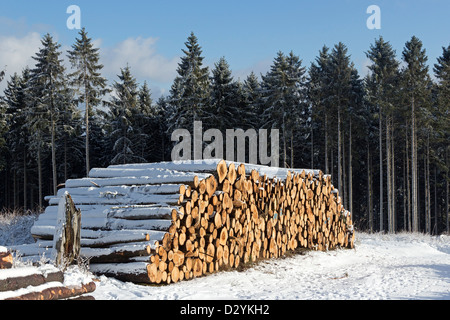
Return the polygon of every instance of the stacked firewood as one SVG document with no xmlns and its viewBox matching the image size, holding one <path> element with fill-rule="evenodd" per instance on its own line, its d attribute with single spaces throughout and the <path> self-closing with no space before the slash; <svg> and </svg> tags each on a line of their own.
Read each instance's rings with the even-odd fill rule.
<svg viewBox="0 0 450 320">
<path fill-rule="evenodd" d="M 197 277 L 220 270 L 237 268 L 262 259 L 276 258 L 299 249 L 328 250 L 339 247 L 352 249 L 354 238 L 351 215 L 342 206 L 338 191 L 331 184 L 331 177 L 318 170 L 284 169 L 215 160 L 191 161 L 117 165 L 91 170 L 89 177 L 66 181 L 64 188 L 60 189 L 57 196 L 47 197 L 49 205 L 32 228 L 32 234 L 38 240 L 35 244 L 11 247 L 24 259 L 38 260 L 53 250 L 59 201 L 63 195 L 69 194 L 77 210 L 81 210 L 81 223 L 80 256 L 95 274 L 110 276 L 125 281 L 156 284 L 176 282 Z"/>
<path fill-rule="evenodd" d="M 172 225 L 162 241 L 157 243 L 154 251 L 149 250 L 152 262 L 147 266 L 148 276 L 151 283 L 169 283 L 197 277 L 225 269 L 234 268 L 263 259 L 276 258 L 285 255 L 289 251 L 295 251 L 299 248 L 306 248 L 316 250 L 327 250 L 339 247 L 353 248 L 354 236 L 350 213 L 343 208 L 337 190 L 332 186 L 330 176 L 325 176 L 321 171 L 317 174 L 309 172 L 294 173 L 288 172 L 285 179 L 269 178 L 253 169 L 248 175 L 244 163 L 237 166 L 222 161 L 218 164 L 216 172 L 205 179 L 195 179 L 193 185 L 180 187 L 179 209 L 172 210 Z"/>
</svg>

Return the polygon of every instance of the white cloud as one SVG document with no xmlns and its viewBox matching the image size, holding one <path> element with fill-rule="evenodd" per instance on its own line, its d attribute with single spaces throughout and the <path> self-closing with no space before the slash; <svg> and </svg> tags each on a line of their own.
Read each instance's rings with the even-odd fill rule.
<svg viewBox="0 0 450 320">
<path fill-rule="evenodd" d="M 146 79 L 155 96 L 158 97 L 166 91 L 175 77 L 180 57 L 168 58 L 157 52 L 156 46 L 157 38 L 146 38 L 138 37 L 136 38 L 129 38 L 110 47 L 104 46 L 102 39 L 97 39 L 93 40 L 94 46 L 100 48 L 101 63 L 105 66 L 101 73 L 111 82 L 116 80 L 121 68 L 123 68 L 128 64 L 131 68 L 132 73 L 137 79 L 140 84 Z M 0 35 L 0 71 L 6 66 L 6 77 L 0 84 L 0 92 L 4 91 L 6 83 L 16 71 L 19 75 L 27 65 L 31 68 L 36 64 L 33 58 L 41 46 L 41 35 L 37 32 L 30 32 L 24 36 Z M 70 64 L 67 58 L 67 50 L 72 48 L 67 45 L 63 45 L 60 49 L 67 71 L 70 71 Z"/>
<path fill-rule="evenodd" d="M 32 58 L 39 49 L 41 42 L 41 35 L 36 32 L 31 32 L 22 37 L 8 36 L 0 36 L 0 69 L 3 69 L 6 65 L 6 76 L 0 85 L 1 93 L 5 89 L 6 83 L 15 72 L 21 74 L 22 70 L 27 66 L 31 68 L 34 66 L 35 62 Z"/>
<path fill-rule="evenodd" d="M 243 82 L 251 73 L 252 71 L 259 79 L 262 73 L 262 75 L 264 75 L 269 71 L 272 63 L 272 59 L 266 59 L 259 61 L 251 66 L 246 68 L 240 69 L 233 72 L 233 77 L 234 75 L 235 80 L 239 79 Z"/>
<path fill-rule="evenodd" d="M 120 74 L 120 69 L 126 67 L 127 63 L 130 66 L 132 74 L 139 80 L 147 79 L 150 85 L 152 81 L 159 83 L 170 83 L 175 77 L 179 59 L 178 57 L 168 58 L 158 53 L 156 49 L 157 38 L 146 38 L 138 37 L 136 38 L 129 38 L 119 43 L 112 47 L 102 47 L 100 52 L 102 64 L 104 65 L 103 74 L 107 77 L 117 80 L 117 75 Z M 95 40 L 95 43 L 101 44 L 102 40 Z"/>
</svg>

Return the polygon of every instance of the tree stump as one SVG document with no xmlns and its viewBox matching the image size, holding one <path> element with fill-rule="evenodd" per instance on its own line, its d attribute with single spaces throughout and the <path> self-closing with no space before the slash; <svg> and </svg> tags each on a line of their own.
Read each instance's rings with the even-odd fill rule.
<svg viewBox="0 0 450 320">
<path fill-rule="evenodd" d="M 77 260 L 79 258 L 81 245 L 81 210 L 76 208 L 70 195 L 66 192 L 64 196 L 61 198 L 58 209 L 58 217 L 57 226 L 54 238 L 54 253 L 56 266 L 61 267 L 65 270 L 70 265 L 74 264 Z"/>
</svg>

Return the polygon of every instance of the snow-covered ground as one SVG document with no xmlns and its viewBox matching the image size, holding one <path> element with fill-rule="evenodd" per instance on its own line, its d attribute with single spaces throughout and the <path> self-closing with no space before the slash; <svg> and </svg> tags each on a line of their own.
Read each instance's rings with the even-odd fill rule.
<svg viewBox="0 0 450 320">
<path fill-rule="evenodd" d="M 426 235 L 402 233 L 393 235 L 356 233 L 356 248 L 352 250 L 338 250 L 327 252 L 312 252 L 280 259 L 261 262 L 244 271 L 230 271 L 218 273 L 204 277 L 165 286 L 144 286 L 123 282 L 102 276 L 96 284 L 98 289 L 92 294 L 97 300 L 318 300 L 450 300 L 450 236 L 445 235 L 434 237 Z M 14 237 L 16 244 L 21 236 L 26 242 L 30 238 L 24 227 L 5 226 L 0 223 L 0 245 L 7 246 L 7 237 Z M 66 275 L 67 281 L 80 282 L 95 277 L 77 268 L 71 268 Z M 20 235 L 11 234 L 20 229 Z M 25 224 L 30 222 L 24 218 Z"/>
<path fill-rule="evenodd" d="M 264 261 L 243 272 L 233 271 L 219 273 L 205 277 L 161 287 L 150 287 L 135 285 L 101 277 L 93 296 L 99 299 L 123 299 L 192 300 L 341 300 L 406 300 L 417 299 L 424 300 L 450 299 L 450 236 L 432 237 L 419 234 L 409 234 L 387 235 L 358 233 L 355 250 L 339 250 L 327 252 L 311 252 L 278 260 Z"/>
</svg>

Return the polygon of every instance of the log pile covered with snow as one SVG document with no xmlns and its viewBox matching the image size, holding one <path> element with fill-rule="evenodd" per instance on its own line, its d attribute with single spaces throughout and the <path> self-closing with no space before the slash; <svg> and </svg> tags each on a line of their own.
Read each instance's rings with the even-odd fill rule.
<svg viewBox="0 0 450 320">
<path fill-rule="evenodd" d="M 4 247 L 0 247 L 0 256 L 5 257 L 7 252 L 10 262 L 7 264 L 1 264 L 0 273 L 0 300 L 54 300 L 77 299 L 94 299 L 85 294 L 95 292 L 96 287 L 95 283 L 91 281 L 82 281 L 75 284 L 65 281 L 64 273 L 53 265 L 49 264 L 38 266 L 13 266 L 11 255 Z"/>
<path fill-rule="evenodd" d="M 338 247 L 353 248 L 354 237 L 351 215 L 342 205 L 338 192 L 331 183 L 331 178 L 318 170 L 284 169 L 214 160 L 118 165 L 102 169 L 92 169 L 89 178 L 68 180 L 56 197 L 47 197 L 49 205 L 32 228 L 32 235 L 39 240 L 35 244 L 15 247 L 25 259 L 41 259 L 43 254 L 51 250 L 60 198 L 66 193 L 70 194 L 77 208 L 81 210 L 81 255 L 89 260 L 90 269 L 93 273 L 102 274 L 137 283 L 170 283 L 193 278 L 225 269 L 234 268 L 262 259 L 276 258 L 299 248 L 326 250 Z"/>
</svg>

